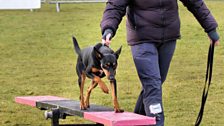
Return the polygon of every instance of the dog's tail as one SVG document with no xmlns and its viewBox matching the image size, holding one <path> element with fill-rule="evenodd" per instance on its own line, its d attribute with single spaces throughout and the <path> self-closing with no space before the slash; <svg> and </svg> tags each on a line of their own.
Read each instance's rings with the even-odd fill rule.
<svg viewBox="0 0 224 126">
<path fill-rule="evenodd" d="M 81 50 L 75 37 L 73 35 L 73 42 L 75 51 L 80 57 L 81 53 Z"/>
</svg>

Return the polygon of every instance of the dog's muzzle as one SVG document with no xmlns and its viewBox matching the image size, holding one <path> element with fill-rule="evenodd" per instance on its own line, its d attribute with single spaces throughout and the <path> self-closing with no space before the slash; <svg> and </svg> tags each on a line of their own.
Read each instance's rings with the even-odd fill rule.
<svg viewBox="0 0 224 126">
<path fill-rule="evenodd" d="M 115 78 L 114 75 L 110 75 L 108 79 L 111 81 L 114 81 Z"/>
</svg>

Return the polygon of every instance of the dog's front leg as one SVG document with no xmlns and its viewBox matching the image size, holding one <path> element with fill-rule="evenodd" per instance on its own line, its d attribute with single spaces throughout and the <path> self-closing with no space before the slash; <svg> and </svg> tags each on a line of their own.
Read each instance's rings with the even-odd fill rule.
<svg viewBox="0 0 224 126">
<path fill-rule="evenodd" d="M 103 92 L 108 94 L 109 92 L 109 90 L 105 83 L 102 81 L 100 77 L 96 76 L 94 76 L 93 80 L 97 83 L 98 83 Z"/>
<path fill-rule="evenodd" d="M 91 78 L 94 82 L 98 83 L 100 87 L 103 91 L 103 92 L 108 94 L 109 92 L 109 90 L 106 85 L 101 79 L 101 78 L 93 74 L 94 71 L 95 73 L 97 69 L 92 67 L 87 67 L 86 72 L 87 77 Z"/>
<path fill-rule="evenodd" d="M 90 87 L 88 88 L 85 100 L 85 105 L 88 109 L 90 107 L 89 104 L 90 106 L 89 102 L 91 91 L 99 84 L 97 83 L 96 82 L 92 80 Z"/>
<path fill-rule="evenodd" d="M 119 104 L 117 98 L 117 90 L 116 79 L 112 80 L 114 81 L 110 81 L 111 88 L 112 92 L 111 90 L 112 94 L 112 96 L 114 107 L 115 112 L 123 112 L 125 111 L 119 108 Z"/>
</svg>

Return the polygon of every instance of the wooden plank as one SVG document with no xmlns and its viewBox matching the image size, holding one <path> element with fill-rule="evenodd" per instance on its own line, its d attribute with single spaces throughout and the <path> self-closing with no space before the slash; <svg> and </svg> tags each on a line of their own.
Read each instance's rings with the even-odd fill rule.
<svg viewBox="0 0 224 126">
<path fill-rule="evenodd" d="M 20 96 L 15 98 L 15 102 L 22 104 L 28 105 L 34 107 L 36 106 L 36 102 L 43 101 L 54 101 L 63 100 L 67 100 L 69 99 L 65 98 L 54 96 Z"/>
<path fill-rule="evenodd" d="M 83 117 L 85 111 L 86 112 L 95 112 L 110 111 L 114 111 L 114 109 L 112 108 L 107 107 L 93 104 L 90 104 L 90 108 L 89 108 L 86 110 L 80 110 L 80 103 L 79 101 L 71 100 L 61 100 L 59 101 L 43 101 L 37 102 L 37 106 L 36 107 L 40 109 L 45 109 L 58 108 L 62 114 L 63 113 L 64 113 L 68 115 L 78 116 Z"/>
<path fill-rule="evenodd" d="M 42 109 L 49 110 L 55 108 L 59 109 L 60 113 L 60 114 L 64 114 L 68 115 L 77 116 L 83 117 L 83 118 L 97 123 L 102 124 L 109 126 L 119 126 L 148 125 L 153 125 L 157 124 L 155 118 L 141 115 L 129 112 L 117 113 L 115 113 L 113 108 L 98 105 L 92 104 L 90 104 L 90 108 L 86 110 L 80 110 L 80 102 L 78 101 L 68 99 L 55 96 L 26 96 L 24 97 L 16 97 L 15 100 L 18 103 L 27 105 L 39 108 L 39 109 L 44 110 Z"/>
<path fill-rule="evenodd" d="M 156 123 L 156 121 L 154 117 L 149 117 L 133 113 L 129 112 L 118 113 L 112 112 L 85 112 L 84 114 L 84 118 L 88 120 L 103 124 L 107 126 L 129 126 L 146 125 L 155 125 Z"/>
</svg>

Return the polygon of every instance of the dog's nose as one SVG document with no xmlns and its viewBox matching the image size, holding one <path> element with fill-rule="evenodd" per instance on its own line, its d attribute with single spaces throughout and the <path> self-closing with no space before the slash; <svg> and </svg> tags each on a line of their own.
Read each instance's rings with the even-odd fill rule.
<svg viewBox="0 0 224 126">
<path fill-rule="evenodd" d="M 114 76 L 109 76 L 109 80 L 113 81 L 114 80 Z"/>
</svg>

